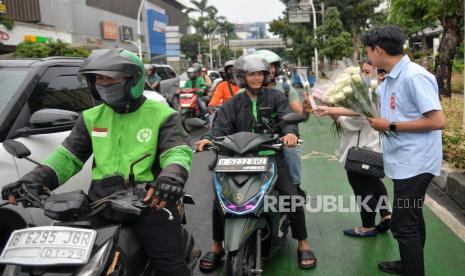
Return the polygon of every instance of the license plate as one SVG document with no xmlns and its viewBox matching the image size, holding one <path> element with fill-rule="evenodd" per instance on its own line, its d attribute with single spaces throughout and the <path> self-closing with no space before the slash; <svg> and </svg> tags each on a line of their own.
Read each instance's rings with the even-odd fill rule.
<svg viewBox="0 0 465 276">
<path fill-rule="evenodd" d="M 193 97 L 193 93 L 188 93 L 186 94 L 180 94 L 180 97 L 183 98 L 189 98 Z"/>
<path fill-rule="evenodd" d="M 68 227 L 50 226 L 44 227 L 37 227 L 17 230 L 12 233 L 0 257 L 0 263 L 37 266 L 58 265 L 73 265 L 86 264 L 91 254 L 97 231 L 88 229 L 80 229 Z"/>
<path fill-rule="evenodd" d="M 255 157 L 251 158 L 218 158 L 217 165 L 215 169 L 216 172 L 265 172 L 268 167 L 268 157 Z"/>
</svg>

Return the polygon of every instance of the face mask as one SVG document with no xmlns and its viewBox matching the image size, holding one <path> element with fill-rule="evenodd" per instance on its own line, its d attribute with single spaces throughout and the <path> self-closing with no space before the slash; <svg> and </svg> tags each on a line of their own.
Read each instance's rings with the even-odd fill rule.
<svg viewBox="0 0 465 276">
<path fill-rule="evenodd" d="M 116 111 L 119 111 L 124 110 L 127 101 L 125 93 L 125 83 L 117 83 L 112 85 L 106 86 L 102 86 L 96 85 L 96 88 L 99 94 L 104 102 L 111 107 Z"/>
<path fill-rule="evenodd" d="M 369 77 L 363 77 L 363 80 L 366 86 L 369 87 L 370 87 L 371 78 Z"/>
</svg>

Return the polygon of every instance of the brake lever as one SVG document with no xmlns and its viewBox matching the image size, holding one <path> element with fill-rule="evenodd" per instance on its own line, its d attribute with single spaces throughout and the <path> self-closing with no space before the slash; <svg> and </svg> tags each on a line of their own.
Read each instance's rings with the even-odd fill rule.
<svg viewBox="0 0 465 276">
<path fill-rule="evenodd" d="M 146 208 L 150 208 L 150 204 L 146 203 L 143 202 L 138 200 L 139 201 L 134 202 L 133 204 L 134 206 L 142 209 Z M 165 211 L 168 215 L 168 220 L 171 221 L 175 218 L 174 217 L 172 213 L 166 208 L 159 209 Z"/>
</svg>

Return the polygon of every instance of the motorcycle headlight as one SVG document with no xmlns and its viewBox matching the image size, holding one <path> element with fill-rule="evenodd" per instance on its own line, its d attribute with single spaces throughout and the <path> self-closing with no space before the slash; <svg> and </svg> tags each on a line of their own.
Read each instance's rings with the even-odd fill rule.
<svg viewBox="0 0 465 276">
<path fill-rule="evenodd" d="M 113 245 L 113 240 L 109 239 L 92 257 L 85 266 L 84 266 L 73 275 L 78 276 L 97 276 L 103 274 L 103 270 L 105 266 L 106 261 L 108 258 L 111 251 L 111 249 Z"/>
</svg>

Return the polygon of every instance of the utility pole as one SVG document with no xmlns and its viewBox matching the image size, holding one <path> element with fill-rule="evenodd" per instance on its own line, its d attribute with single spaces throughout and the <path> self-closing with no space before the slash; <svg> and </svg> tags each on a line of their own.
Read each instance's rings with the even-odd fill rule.
<svg viewBox="0 0 465 276">
<path fill-rule="evenodd" d="M 314 33 L 314 37 L 315 41 L 317 39 L 316 30 L 316 12 L 313 0 L 310 0 L 310 3 L 313 14 L 313 23 Z M 317 80 L 319 75 L 318 68 L 319 64 L 318 57 L 318 51 L 316 47 L 314 47 L 315 63 L 315 76 Z"/>
<path fill-rule="evenodd" d="M 141 22 L 140 24 L 142 10 L 145 5 L 145 0 L 141 0 L 137 16 L 137 37 L 138 35 L 137 42 L 139 52 L 139 56 L 141 60 L 143 60 L 142 51 L 141 32 Z"/>
</svg>

